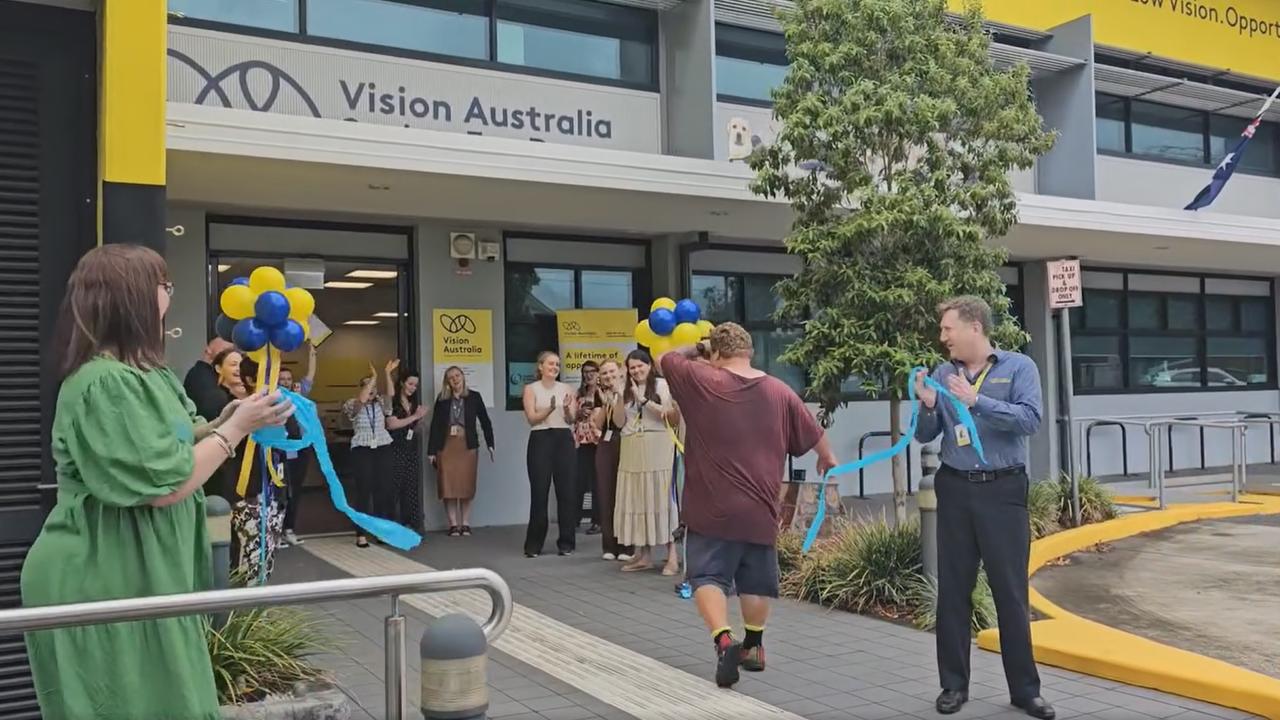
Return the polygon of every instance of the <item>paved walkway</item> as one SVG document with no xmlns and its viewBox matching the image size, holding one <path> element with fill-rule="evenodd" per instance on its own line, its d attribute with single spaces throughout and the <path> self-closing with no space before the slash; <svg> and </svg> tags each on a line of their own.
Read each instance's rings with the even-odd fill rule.
<svg viewBox="0 0 1280 720">
<path fill-rule="evenodd" d="M 691 603 L 673 593 L 674 580 L 657 574 L 625 574 L 597 557 L 598 539 L 579 535 L 581 553 L 567 559 L 548 554 L 530 561 L 519 553 L 523 528 L 479 529 L 472 538 L 449 538 L 433 533 L 419 550 L 403 554 L 379 547 L 357 550 L 350 537 L 317 539 L 279 553 L 275 582 L 481 566 L 495 570 L 510 583 L 518 609 L 512 624 L 490 656 L 491 718 L 586 720 L 597 718 L 756 720 L 874 720 L 888 718 L 938 718 L 931 706 L 937 691 L 932 635 L 893 623 L 784 600 L 775 610 L 766 635 L 770 665 L 764 674 L 745 674 L 735 691 L 718 691 L 710 681 L 713 649 Z M 1045 694 L 1064 718 L 1106 718 L 1111 720 L 1248 718 L 1239 712 L 1051 668 L 1042 668 Z M 383 719 L 382 620 L 390 606 L 384 599 L 324 605 L 349 642 L 342 655 L 322 659 L 362 710 L 358 720 Z M 418 701 L 416 642 L 427 616 L 462 610 L 480 618 L 487 614 L 487 597 L 479 592 L 413 596 L 401 603 L 409 617 L 411 709 Z M 1025 718 L 1008 704 L 999 657 L 974 648 L 971 701 L 957 718 Z"/>
</svg>

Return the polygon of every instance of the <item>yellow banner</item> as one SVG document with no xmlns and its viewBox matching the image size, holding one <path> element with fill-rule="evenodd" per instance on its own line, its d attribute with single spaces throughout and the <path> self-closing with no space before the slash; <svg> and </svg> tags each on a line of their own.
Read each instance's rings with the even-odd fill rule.
<svg viewBox="0 0 1280 720">
<path fill-rule="evenodd" d="M 580 382 L 581 365 L 589 359 L 598 363 L 611 358 L 622 363 L 627 353 L 636 348 L 634 333 L 638 320 L 637 311 L 633 308 L 617 310 L 563 310 L 557 312 L 557 327 L 562 368 L 561 380 L 572 385 Z"/>
<path fill-rule="evenodd" d="M 1193 64 L 1276 80 L 1280 80 L 1280 4 L 1272 0 L 982 0 L 985 16 L 992 21 L 1038 30 L 1045 30 L 1085 15 L 1092 15 L 1095 43 L 1154 55 Z M 947 0 L 954 11 L 962 11 L 966 0 Z"/>
<path fill-rule="evenodd" d="M 492 335 L 492 311 L 487 309 L 434 309 L 433 314 L 433 354 L 435 364 L 449 365 L 475 363 L 491 363 L 493 358 Z"/>
</svg>

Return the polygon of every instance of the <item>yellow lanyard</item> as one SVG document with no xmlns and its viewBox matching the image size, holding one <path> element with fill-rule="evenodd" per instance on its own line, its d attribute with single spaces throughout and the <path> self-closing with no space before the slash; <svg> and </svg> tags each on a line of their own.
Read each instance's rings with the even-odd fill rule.
<svg viewBox="0 0 1280 720">
<path fill-rule="evenodd" d="M 972 385 L 975 394 L 979 393 L 982 385 L 987 377 L 993 365 L 993 364 L 989 362 Z"/>
</svg>

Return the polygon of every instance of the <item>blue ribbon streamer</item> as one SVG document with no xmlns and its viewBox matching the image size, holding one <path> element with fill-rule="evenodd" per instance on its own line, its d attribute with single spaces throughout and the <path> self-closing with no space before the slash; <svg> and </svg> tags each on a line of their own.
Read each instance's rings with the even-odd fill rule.
<svg viewBox="0 0 1280 720">
<path fill-rule="evenodd" d="M 300 427 L 302 435 L 301 439 L 289 439 L 283 427 L 265 428 L 253 433 L 253 440 L 266 448 L 296 452 L 309 447 L 313 448 L 321 471 L 326 479 L 333 505 L 359 527 L 397 549 L 409 550 L 421 544 L 422 537 L 416 532 L 395 522 L 363 513 L 350 506 L 329 454 L 323 427 L 318 416 L 315 403 L 306 397 L 283 388 L 279 390 L 282 397 L 292 402 L 295 407 L 295 417 Z"/>
<path fill-rule="evenodd" d="M 851 473 L 878 462 L 889 459 L 906 450 L 916 433 L 919 417 L 920 405 L 915 395 L 915 378 L 918 372 L 925 372 L 924 380 L 925 386 L 937 392 L 938 396 L 951 402 L 961 423 L 968 431 L 972 445 L 980 460 L 985 464 L 986 460 L 975 422 L 968 407 L 928 374 L 926 368 L 916 367 L 909 374 L 907 384 L 908 400 L 913 404 L 908 428 L 893 446 L 852 462 L 837 466 L 829 470 L 822 479 L 818 494 L 817 512 L 809 527 L 801 552 L 807 553 L 815 542 L 826 516 L 825 488 L 832 477 Z"/>
</svg>

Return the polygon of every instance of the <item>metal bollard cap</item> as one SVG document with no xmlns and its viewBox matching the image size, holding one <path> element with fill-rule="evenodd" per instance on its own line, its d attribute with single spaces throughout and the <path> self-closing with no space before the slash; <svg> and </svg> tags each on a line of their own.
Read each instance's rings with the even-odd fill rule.
<svg viewBox="0 0 1280 720">
<path fill-rule="evenodd" d="M 205 511 L 207 516 L 214 517 L 230 515 L 232 509 L 230 503 L 224 498 L 218 495 L 207 495 L 205 501 L 206 508 Z"/>
<path fill-rule="evenodd" d="M 466 659 L 484 655 L 488 647 L 487 640 L 479 624 L 467 615 L 455 613 L 443 616 L 430 622 L 424 631 L 420 643 L 420 657 L 424 659 L 441 660 Z"/>
</svg>

